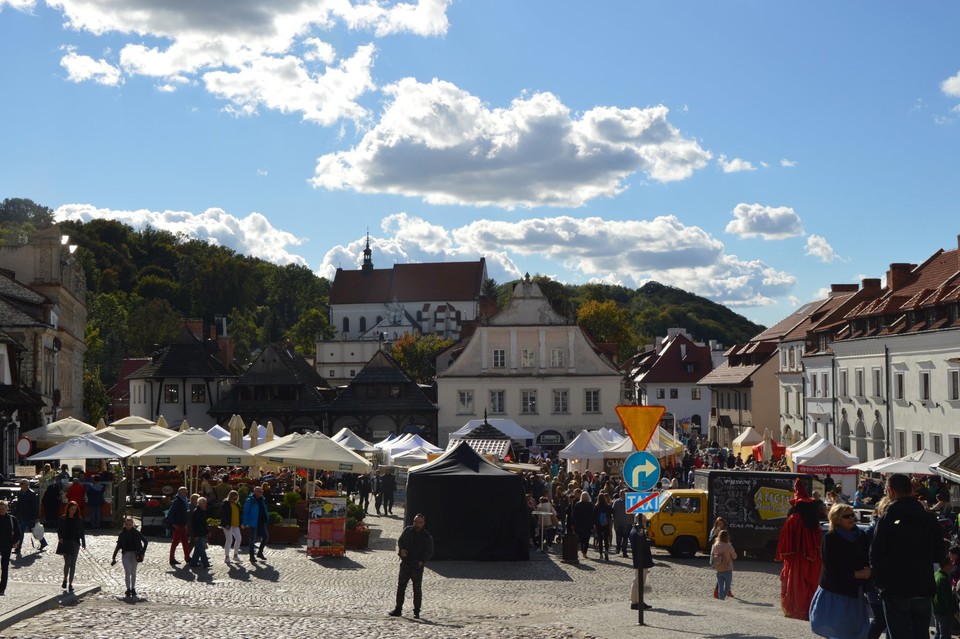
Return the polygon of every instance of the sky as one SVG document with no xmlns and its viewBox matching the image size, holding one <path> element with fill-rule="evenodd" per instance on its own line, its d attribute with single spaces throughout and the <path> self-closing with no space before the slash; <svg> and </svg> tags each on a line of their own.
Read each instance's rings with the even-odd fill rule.
<svg viewBox="0 0 960 639">
<path fill-rule="evenodd" d="M 960 223 L 960 3 L 861 2 L 469 0 L 371 1 L 327 0 L 0 0 L 0 198 L 24 197 L 54 209 L 58 220 L 116 219 L 139 229 L 148 225 L 208 241 L 279 264 L 301 264 L 330 279 L 338 268 L 357 268 L 368 232 L 375 264 L 486 259 L 489 276 L 502 283 L 530 272 L 573 284 L 603 282 L 636 288 L 653 279 L 710 298 L 763 325 L 772 325 L 806 302 L 823 298 L 831 285 L 884 277 L 890 262 L 922 263 L 939 249 L 956 249 Z"/>
</svg>

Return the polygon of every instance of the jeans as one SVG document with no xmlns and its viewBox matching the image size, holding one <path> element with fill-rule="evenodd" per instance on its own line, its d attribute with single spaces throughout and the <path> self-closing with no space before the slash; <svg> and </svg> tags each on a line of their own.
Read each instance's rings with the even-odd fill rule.
<svg viewBox="0 0 960 639">
<path fill-rule="evenodd" d="M 718 598 L 723 601 L 726 598 L 732 584 L 732 579 L 733 571 L 718 571 L 716 575 L 718 591 Z"/>
<path fill-rule="evenodd" d="M 954 615 L 951 613 L 934 613 L 934 615 L 936 630 L 935 639 L 951 639 Z"/>
<path fill-rule="evenodd" d="M 206 566 L 210 564 L 207 552 L 207 547 L 208 541 L 206 536 L 197 536 L 194 541 L 193 552 L 190 564 L 195 566 L 198 565 L 202 565 Z"/>
<path fill-rule="evenodd" d="M 23 549 L 23 542 L 26 531 L 32 529 L 32 521 L 27 519 L 18 519 L 19 531 L 20 534 L 19 541 L 20 544 L 17 549 L 17 554 L 20 554 Z"/>
<path fill-rule="evenodd" d="M 121 556 L 125 582 L 126 590 L 130 591 L 136 589 L 136 579 L 138 564 L 136 551 L 123 551 Z"/>
<path fill-rule="evenodd" d="M 234 555 L 238 555 L 242 540 L 242 531 L 239 526 L 223 527 L 225 538 L 225 543 L 224 545 L 225 557 L 228 561 L 230 558 L 230 552 L 232 547 Z"/>
<path fill-rule="evenodd" d="M 882 600 L 875 589 L 870 589 L 865 592 L 865 596 L 872 612 L 872 618 L 866 639 L 880 639 L 886 629 L 886 623 Z"/>
<path fill-rule="evenodd" d="M 266 544 L 269 542 L 269 537 L 266 525 L 265 523 L 261 525 L 258 525 L 256 529 L 252 527 L 250 528 L 249 537 L 249 553 L 252 558 L 255 554 L 256 541 L 258 537 L 261 539 L 261 543 L 259 551 L 262 555 Z"/>
<path fill-rule="evenodd" d="M 625 556 L 628 553 L 630 525 L 619 525 L 615 527 L 616 541 L 616 552 Z"/>
<path fill-rule="evenodd" d="M 930 618 L 932 608 L 931 599 L 924 597 L 903 597 L 892 595 L 883 595 L 882 600 L 887 626 L 887 635 L 889 639 L 927 639 L 929 635 Z"/>
<path fill-rule="evenodd" d="M 413 584 L 413 597 L 414 613 L 419 614 L 421 608 L 422 598 L 422 589 L 423 567 L 417 562 L 412 562 L 402 561 L 400 567 L 397 592 L 396 597 L 396 606 L 395 610 L 402 611 L 408 582 L 412 580 Z"/>
</svg>

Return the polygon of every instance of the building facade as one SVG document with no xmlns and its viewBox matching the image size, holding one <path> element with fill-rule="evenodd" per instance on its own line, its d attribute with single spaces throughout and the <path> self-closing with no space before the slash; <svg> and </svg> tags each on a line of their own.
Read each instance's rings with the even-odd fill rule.
<svg viewBox="0 0 960 639">
<path fill-rule="evenodd" d="M 462 427 L 467 421 L 488 415 L 492 417 L 508 417 L 537 436 L 536 445 L 562 447 L 584 429 L 619 426 L 615 408 L 620 399 L 622 375 L 578 326 L 573 325 L 554 311 L 538 286 L 528 277 L 516 285 L 511 299 L 503 310 L 485 322 L 481 322 L 470 337 L 439 355 L 437 362 L 437 391 L 440 445 L 445 447 L 450 433 Z"/>
</svg>

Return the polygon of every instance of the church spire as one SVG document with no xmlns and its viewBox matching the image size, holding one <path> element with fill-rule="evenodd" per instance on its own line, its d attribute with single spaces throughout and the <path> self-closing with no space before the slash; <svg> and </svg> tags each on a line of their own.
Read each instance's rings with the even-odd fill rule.
<svg viewBox="0 0 960 639">
<path fill-rule="evenodd" d="M 363 260 L 361 269 L 363 273 L 367 274 L 371 273 L 373 269 L 372 256 L 372 251 L 370 245 L 369 229 L 366 235 L 366 246 L 363 252 Z"/>
</svg>

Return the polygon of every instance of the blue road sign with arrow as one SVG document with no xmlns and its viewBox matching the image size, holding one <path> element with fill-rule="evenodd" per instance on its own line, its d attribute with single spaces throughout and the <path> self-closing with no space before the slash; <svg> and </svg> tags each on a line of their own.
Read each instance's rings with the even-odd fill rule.
<svg viewBox="0 0 960 639">
<path fill-rule="evenodd" d="M 661 471 L 660 463 L 654 455 L 646 451 L 638 451 L 633 453 L 626 459 L 623 469 L 623 477 L 629 487 L 633 490 L 639 492 L 649 491 L 656 487 Z"/>
</svg>

